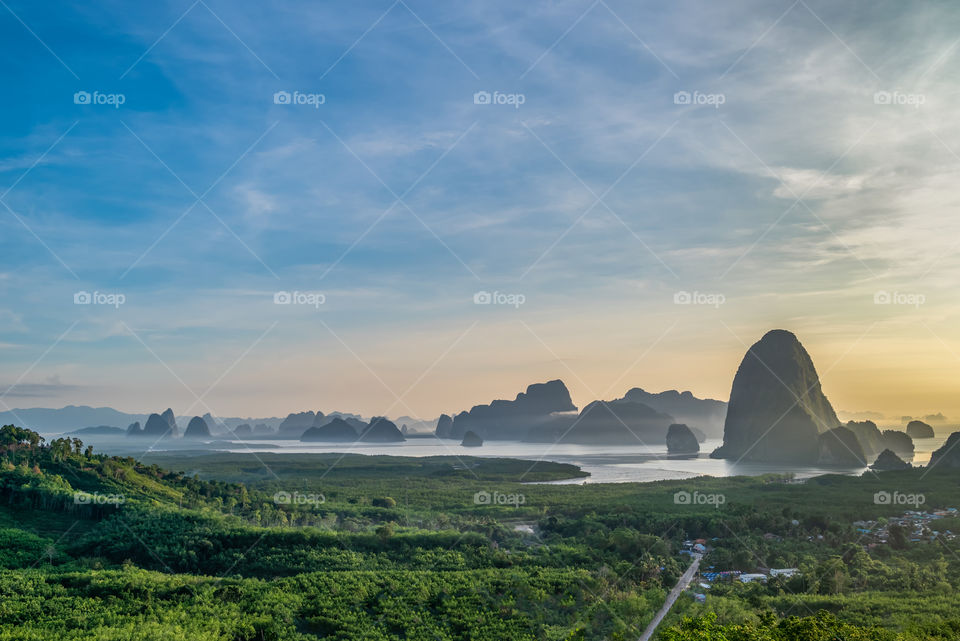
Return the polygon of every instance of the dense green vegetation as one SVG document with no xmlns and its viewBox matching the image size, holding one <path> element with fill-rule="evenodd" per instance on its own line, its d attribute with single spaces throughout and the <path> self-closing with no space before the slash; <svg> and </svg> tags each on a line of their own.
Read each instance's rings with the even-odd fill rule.
<svg viewBox="0 0 960 641">
<path fill-rule="evenodd" d="M 827 475 L 800 485 L 778 476 L 609 485 L 522 484 L 512 481 L 530 471 L 530 461 L 453 457 L 413 458 L 324 455 L 153 455 L 140 461 L 97 454 L 74 438 L 45 443 L 34 433 L 9 426 L 0 429 L 0 639 L 637 639 L 690 561 L 678 553 L 685 539 L 706 538 L 709 549 L 701 568 L 753 571 L 771 567 L 799 567 L 799 574 L 762 583 L 714 582 L 704 604 L 682 595 L 658 633 L 662 639 L 897 639 L 901 641 L 960 638 L 960 555 L 947 530 L 960 531 L 956 517 L 937 521 L 938 534 L 917 538 L 890 526 L 890 542 L 876 545 L 853 521 L 897 517 L 905 506 L 874 502 L 875 492 L 923 493 L 926 509 L 960 504 L 957 477 L 947 473 L 908 471 L 853 478 Z M 542 481 L 574 476 L 572 467 L 540 462 L 525 478 Z M 724 498 L 711 503 L 675 502 L 677 491 Z"/>
</svg>

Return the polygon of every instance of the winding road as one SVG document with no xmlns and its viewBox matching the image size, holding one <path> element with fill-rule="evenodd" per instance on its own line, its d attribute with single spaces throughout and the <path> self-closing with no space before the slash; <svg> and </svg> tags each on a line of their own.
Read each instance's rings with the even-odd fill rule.
<svg viewBox="0 0 960 641">
<path fill-rule="evenodd" d="M 657 614 L 647 627 L 638 641 L 649 641 L 657 628 L 671 608 L 679 596 L 687 587 L 697 572 L 702 556 L 698 554 L 693 554 L 694 559 L 690 566 L 681 577 L 676 585 L 669 594 L 664 604 Z"/>
</svg>

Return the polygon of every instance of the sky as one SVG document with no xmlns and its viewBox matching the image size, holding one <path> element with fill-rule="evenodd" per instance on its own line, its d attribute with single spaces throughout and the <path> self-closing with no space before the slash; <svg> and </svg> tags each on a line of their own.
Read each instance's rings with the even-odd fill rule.
<svg viewBox="0 0 960 641">
<path fill-rule="evenodd" d="M 687 390 L 724 401 L 745 350 L 771 328 L 791 329 L 810 352 L 836 409 L 898 417 L 938 412 L 960 418 L 959 191 L 960 8 L 954 2 L 686 1 L 662 3 L 613 0 L 442 2 L 415 0 L 268 4 L 219 0 L 77 3 L 0 0 L 0 253 L 0 409 L 84 404 L 140 412 L 173 407 L 178 415 L 272 416 L 305 409 L 429 417 L 514 395 L 533 382 L 562 378 L 577 404 L 620 397 L 630 388 Z"/>
</svg>

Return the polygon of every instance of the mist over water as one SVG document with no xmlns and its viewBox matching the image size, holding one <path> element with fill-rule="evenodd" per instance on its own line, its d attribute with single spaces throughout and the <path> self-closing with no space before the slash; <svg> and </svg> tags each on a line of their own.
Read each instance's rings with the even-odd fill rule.
<svg viewBox="0 0 960 641">
<path fill-rule="evenodd" d="M 574 464 L 591 475 L 586 479 L 578 478 L 550 482 L 560 484 L 643 482 L 686 479 L 701 476 L 727 477 L 741 475 L 752 476 L 789 473 L 799 480 L 830 473 L 837 474 L 858 475 L 869 469 L 865 467 L 827 466 L 811 466 L 716 459 L 709 458 L 710 453 L 722 444 L 722 439 L 708 439 L 702 443 L 700 453 L 693 456 L 668 456 L 666 445 L 629 444 L 616 446 L 598 445 L 525 443 L 508 441 L 488 441 L 480 448 L 464 448 L 458 440 L 429 437 L 415 437 L 399 443 L 359 443 L 347 444 L 307 443 L 279 439 L 190 441 L 165 439 L 154 442 L 141 441 L 132 443 L 129 439 L 91 436 L 83 439 L 104 452 L 119 455 L 140 456 L 148 452 L 180 452 L 186 455 L 216 452 L 294 454 L 344 453 L 414 457 L 446 456 L 525 459 L 532 462 L 543 461 Z M 935 438 L 914 440 L 915 455 L 911 462 L 915 466 L 923 466 L 929 461 L 931 453 L 942 446 L 952 429 L 938 429 Z"/>
</svg>

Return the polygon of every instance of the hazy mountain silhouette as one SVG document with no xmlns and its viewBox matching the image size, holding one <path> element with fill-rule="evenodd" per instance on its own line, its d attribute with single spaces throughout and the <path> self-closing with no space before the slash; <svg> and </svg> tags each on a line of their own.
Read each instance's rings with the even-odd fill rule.
<svg viewBox="0 0 960 641">
<path fill-rule="evenodd" d="M 71 405 L 59 409 L 41 408 L 16 409 L 0 412 L 0 424 L 14 424 L 38 432 L 59 432 L 75 430 L 88 426 L 110 425 L 122 426 L 137 421 L 142 422 L 146 420 L 148 414 L 129 414 L 107 407 L 75 406 Z"/>
<path fill-rule="evenodd" d="M 906 432 L 912 439 L 934 438 L 935 434 L 933 427 L 923 421 L 913 420 L 906 425 Z"/>
<path fill-rule="evenodd" d="M 531 428 L 525 440 L 532 442 L 556 442 L 586 444 L 631 444 L 662 445 L 666 443 L 666 436 L 669 425 L 675 422 L 672 416 L 658 412 L 645 404 L 619 399 L 611 401 L 596 401 L 589 403 L 578 416 L 556 416 L 540 425 Z"/>
<path fill-rule="evenodd" d="M 184 433 L 184 438 L 209 438 L 211 434 L 209 427 L 205 419 L 200 417 L 193 417 L 190 421 Z"/>
<path fill-rule="evenodd" d="M 450 434 L 451 438 L 462 439 L 467 431 L 472 431 L 486 440 L 523 440 L 530 428 L 547 422 L 553 413 L 576 411 L 568 390 L 561 380 L 553 380 L 545 383 L 538 383 L 528 386 L 525 392 L 518 394 L 515 400 L 494 400 L 490 404 L 474 406 L 469 412 L 461 412 L 454 417 Z"/>
<path fill-rule="evenodd" d="M 686 424 L 671 424 L 668 429 L 666 437 L 666 442 L 669 454 L 687 454 L 698 453 L 700 449 L 698 440 L 694 434 Z"/>
<path fill-rule="evenodd" d="M 122 436 L 128 431 L 118 427 L 108 426 L 92 426 L 66 433 L 66 435 L 79 437 L 86 436 Z"/>
<path fill-rule="evenodd" d="M 912 438 L 904 432 L 896 430 L 884 430 L 882 433 L 884 448 L 891 450 L 901 458 L 908 461 L 913 459 L 915 450 Z"/>
<path fill-rule="evenodd" d="M 401 425 L 405 425 L 410 434 L 421 434 L 434 432 L 436 423 L 436 419 L 428 419 L 426 420 L 405 415 L 397 418 L 394 422 Z"/>
<path fill-rule="evenodd" d="M 324 416 L 322 412 L 316 413 L 312 410 L 298 413 L 290 413 L 278 427 L 277 436 L 281 438 L 299 439 L 306 430 L 317 425 L 317 420 L 323 421 Z"/>
<path fill-rule="evenodd" d="M 911 464 L 904 461 L 895 453 L 889 449 L 884 449 L 878 456 L 870 467 L 876 471 L 895 471 L 913 468 Z"/>
<path fill-rule="evenodd" d="M 856 436 L 868 461 L 875 460 L 882 450 L 886 449 L 882 433 L 874 422 L 870 420 L 864 421 L 848 421 L 845 427 L 853 432 Z"/>
<path fill-rule="evenodd" d="M 460 444 L 465 447 L 479 447 L 483 445 L 483 439 L 478 435 L 472 431 L 468 431 L 464 436 Z"/>
<path fill-rule="evenodd" d="M 854 431 L 846 427 L 839 426 L 821 434 L 818 439 L 819 456 L 817 462 L 826 465 L 846 465 L 859 466 L 867 464 L 867 458 L 861 445 Z"/>
<path fill-rule="evenodd" d="M 323 425 L 312 427 L 305 431 L 299 440 L 303 441 L 344 442 L 354 442 L 358 440 L 358 433 L 346 420 L 336 417 Z"/>
<path fill-rule="evenodd" d="M 651 393 L 639 388 L 631 388 L 622 399 L 642 403 L 662 413 L 672 416 L 678 423 L 699 428 L 708 438 L 718 438 L 722 437 L 727 408 L 727 403 L 719 400 L 697 398 L 690 391 L 679 392 L 675 390 L 669 390 L 658 393 Z"/>
<path fill-rule="evenodd" d="M 936 467 L 941 470 L 948 469 L 960 469 L 960 432 L 953 432 L 947 439 L 942 447 L 933 452 L 929 461 L 928 468 Z"/>
<path fill-rule="evenodd" d="M 170 434 L 173 436 L 178 436 L 178 427 L 175 416 L 171 408 L 167 408 L 160 416 L 166 421 L 169 426 L 171 430 Z"/>
<path fill-rule="evenodd" d="M 453 427 L 453 418 L 446 414 L 442 414 L 438 419 L 435 430 L 435 436 L 442 438 L 448 438 L 452 435 Z"/>
<path fill-rule="evenodd" d="M 404 437 L 395 424 L 391 421 L 383 417 L 374 417 L 366 427 L 360 436 L 360 440 L 370 442 L 396 442 L 405 441 Z"/>
<path fill-rule="evenodd" d="M 168 419 L 161 415 L 154 413 L 149 416 L 141 432 L 136 435 L 141 436 L 156 438 L 176 436 L 175 427 L 172 427 Z"/>
</svg>

